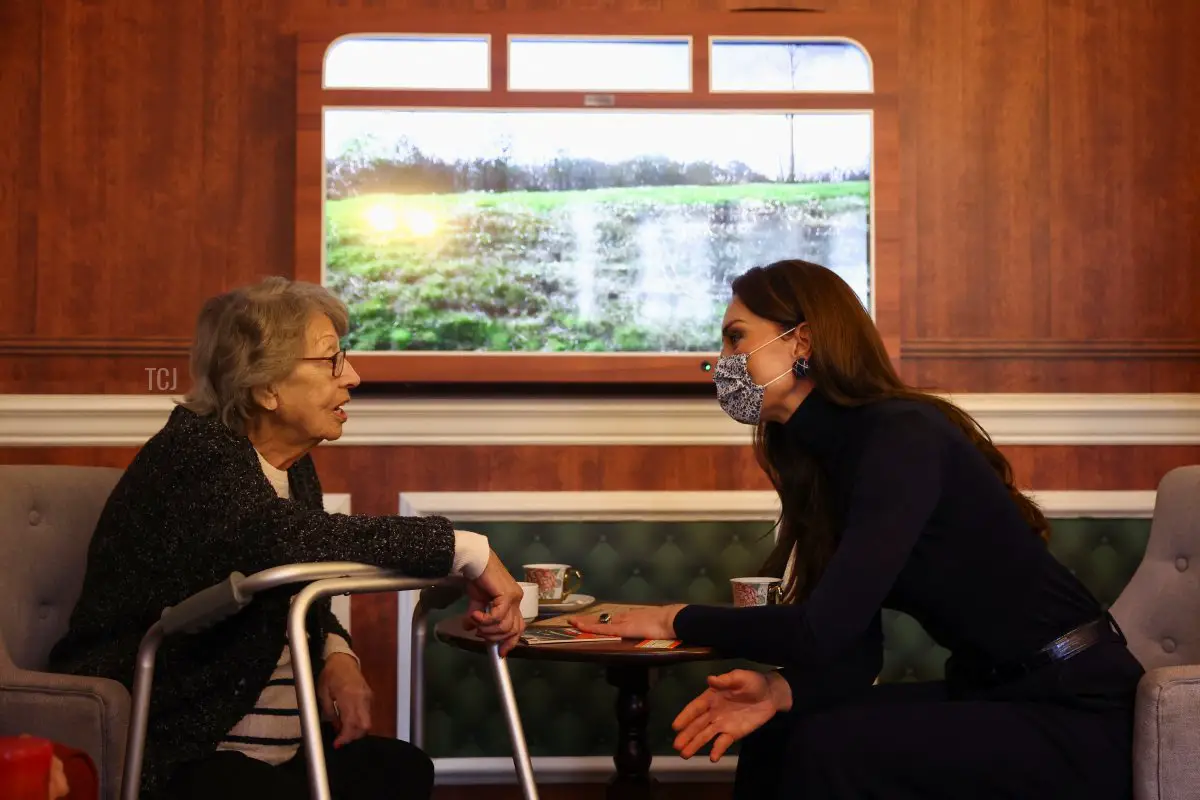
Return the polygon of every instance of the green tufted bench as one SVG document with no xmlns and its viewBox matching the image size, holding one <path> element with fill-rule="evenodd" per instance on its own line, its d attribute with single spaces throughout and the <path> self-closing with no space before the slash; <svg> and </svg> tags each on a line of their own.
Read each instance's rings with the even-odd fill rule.
<svg viewBox="0 0 1200 800">
<path fill-rule="evenodd" d="M 494 550 L 515 574 L 524 563 L 553 560 L 578 566 L 584 573 L 583 592 L 605 599 L 631 602 L 729 603 L 729 577 L 756 573 L 772 543 L 768 522 L 562 522 L 473 523 L 471 528 L 489 536 Z M 606 684 L 601 668 L 586 665 L 534 662 L 512 659 L 510 667 L 531 756 L 610 756 L 615 746 L 614 690 Z M 433 642 L 426 650 L 426 749 L 434 758 L 501 757 L 511 754 L 505 725 L 486 660 Z M 1095 593 L 1106 607 L 1116 599 L 1141 561 L 1149 533 L 1150 519 L 1054 519 L 1050 550 Z M 935 680 L 941 677 L 947 652 L 936 646 L 915 620 L 897 612 L 885 612 L 885 661 L 880 681 Z M 705 675 L 742 665 L 727 661 L 684 665 L 661 671 L 651 692 L 650 740 L 654 754 L 672 754 L 670 722 L 687 701 L 703 690 Z M 462 614 L 462 604 L 430 616 L 432 624 L 449 614 Z"/>
</svg>

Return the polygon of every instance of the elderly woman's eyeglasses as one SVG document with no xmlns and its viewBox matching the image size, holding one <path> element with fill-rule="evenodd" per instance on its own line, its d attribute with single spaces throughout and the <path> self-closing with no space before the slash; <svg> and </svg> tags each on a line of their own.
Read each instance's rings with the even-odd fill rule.
<svg viewBox="0 0 1200 800">
<path fill-rule="evenodd" d="M 335 379 L 343 374 L 346 353 L 345 350 L 338 350 L 335 354 L 325 357 L 303 357 L 299 360 L 308 361 L 325 361 L 330 363 L 332 368 L 332 375 Z"/>
</svg>

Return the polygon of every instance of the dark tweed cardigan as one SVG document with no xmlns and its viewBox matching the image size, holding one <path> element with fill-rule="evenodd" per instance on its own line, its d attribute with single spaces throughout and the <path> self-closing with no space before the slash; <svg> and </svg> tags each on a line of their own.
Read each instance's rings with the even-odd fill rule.
<svg viewBox="0 0 1200 800">
<path fill-rule="evenodd" d="M 321 490 L 311 457 L 306 455 L 288 470 L 291 500 L 280 499 L 270 484 L 247 437 L 235 435 L 215 418 L 201 417 L 179 405 L 163 429 L 144 445 L 108 499 L 90 545 L 85 581 L 67 633 L 50 654 L 53 671 L 108 677 L 132 688 L 137 645 L 164 608 L 239 571 L 247 575 L 272 566 L 296 562 L 353 561 L 392 567 L 417 577 L 441 577 L 451 571 L 454 543 L 452 524 L 442 517 L 331 515 L 323 511 Z M 143 779 L 144 797 L 158 796 L 176 764 L 212 753 L 220 740 L 252 707 L 275 667 L 286 641 L 286 617 L 291 596 L 301 587 L 293 585 L 262 594 L 237 616 L 199 634 L 165 639 L 156 663 Z M 315 671 L 321 669 L 324 634 L 337 633 L 350 640 L 325 601 L 313 607 L 308 626 Z"/>
</svg>

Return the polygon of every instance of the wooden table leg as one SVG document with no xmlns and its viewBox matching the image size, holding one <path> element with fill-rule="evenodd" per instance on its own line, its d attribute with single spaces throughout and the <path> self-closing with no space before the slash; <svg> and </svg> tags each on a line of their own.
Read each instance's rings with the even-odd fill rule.
<svg viewBox="0 0 1200 800">
<path fill-rule="evenodd" d="M 618 689 L 616 708 L 618 727 L 617 749 L 614 758 L 617 774 L 609 783 L 607 794 L 608 800 L 639 800 L 654 797 L 655 780 L 649 775 L 652 758 L 647 736 L 649 713 L 648 695 L 649 689 L 649 671 L 647 667 L 631 666 L 609 666 L 607 670 L 607 681 Z"/>
</svg>

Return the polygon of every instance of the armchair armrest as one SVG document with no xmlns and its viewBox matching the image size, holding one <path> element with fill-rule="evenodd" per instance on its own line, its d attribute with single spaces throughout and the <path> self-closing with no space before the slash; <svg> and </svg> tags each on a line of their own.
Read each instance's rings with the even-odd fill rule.
<svg viewBox="0 0 1200 800">
<path fill-rule="evenodd" d="M 0 667 L 0 734 L 13 735 L 25 733 L 50 739 L 85 752 L 93 759 L 99 773 L 101 798 L 115 798 L 120 783 L 130 709 L 130 695 L 120 683 L 103 678 L 45 673 Z"/>
<path fill-rule="evenodd" d="M 1148 670 L 1139 683 L 1135 711 L 1133 754 L 1134 794 L 1136 800 L 1183 800 L 1194 795 L 1196 787 L 1200 785 L 1200 712 L 1200 664 Z"/>
</svg>

